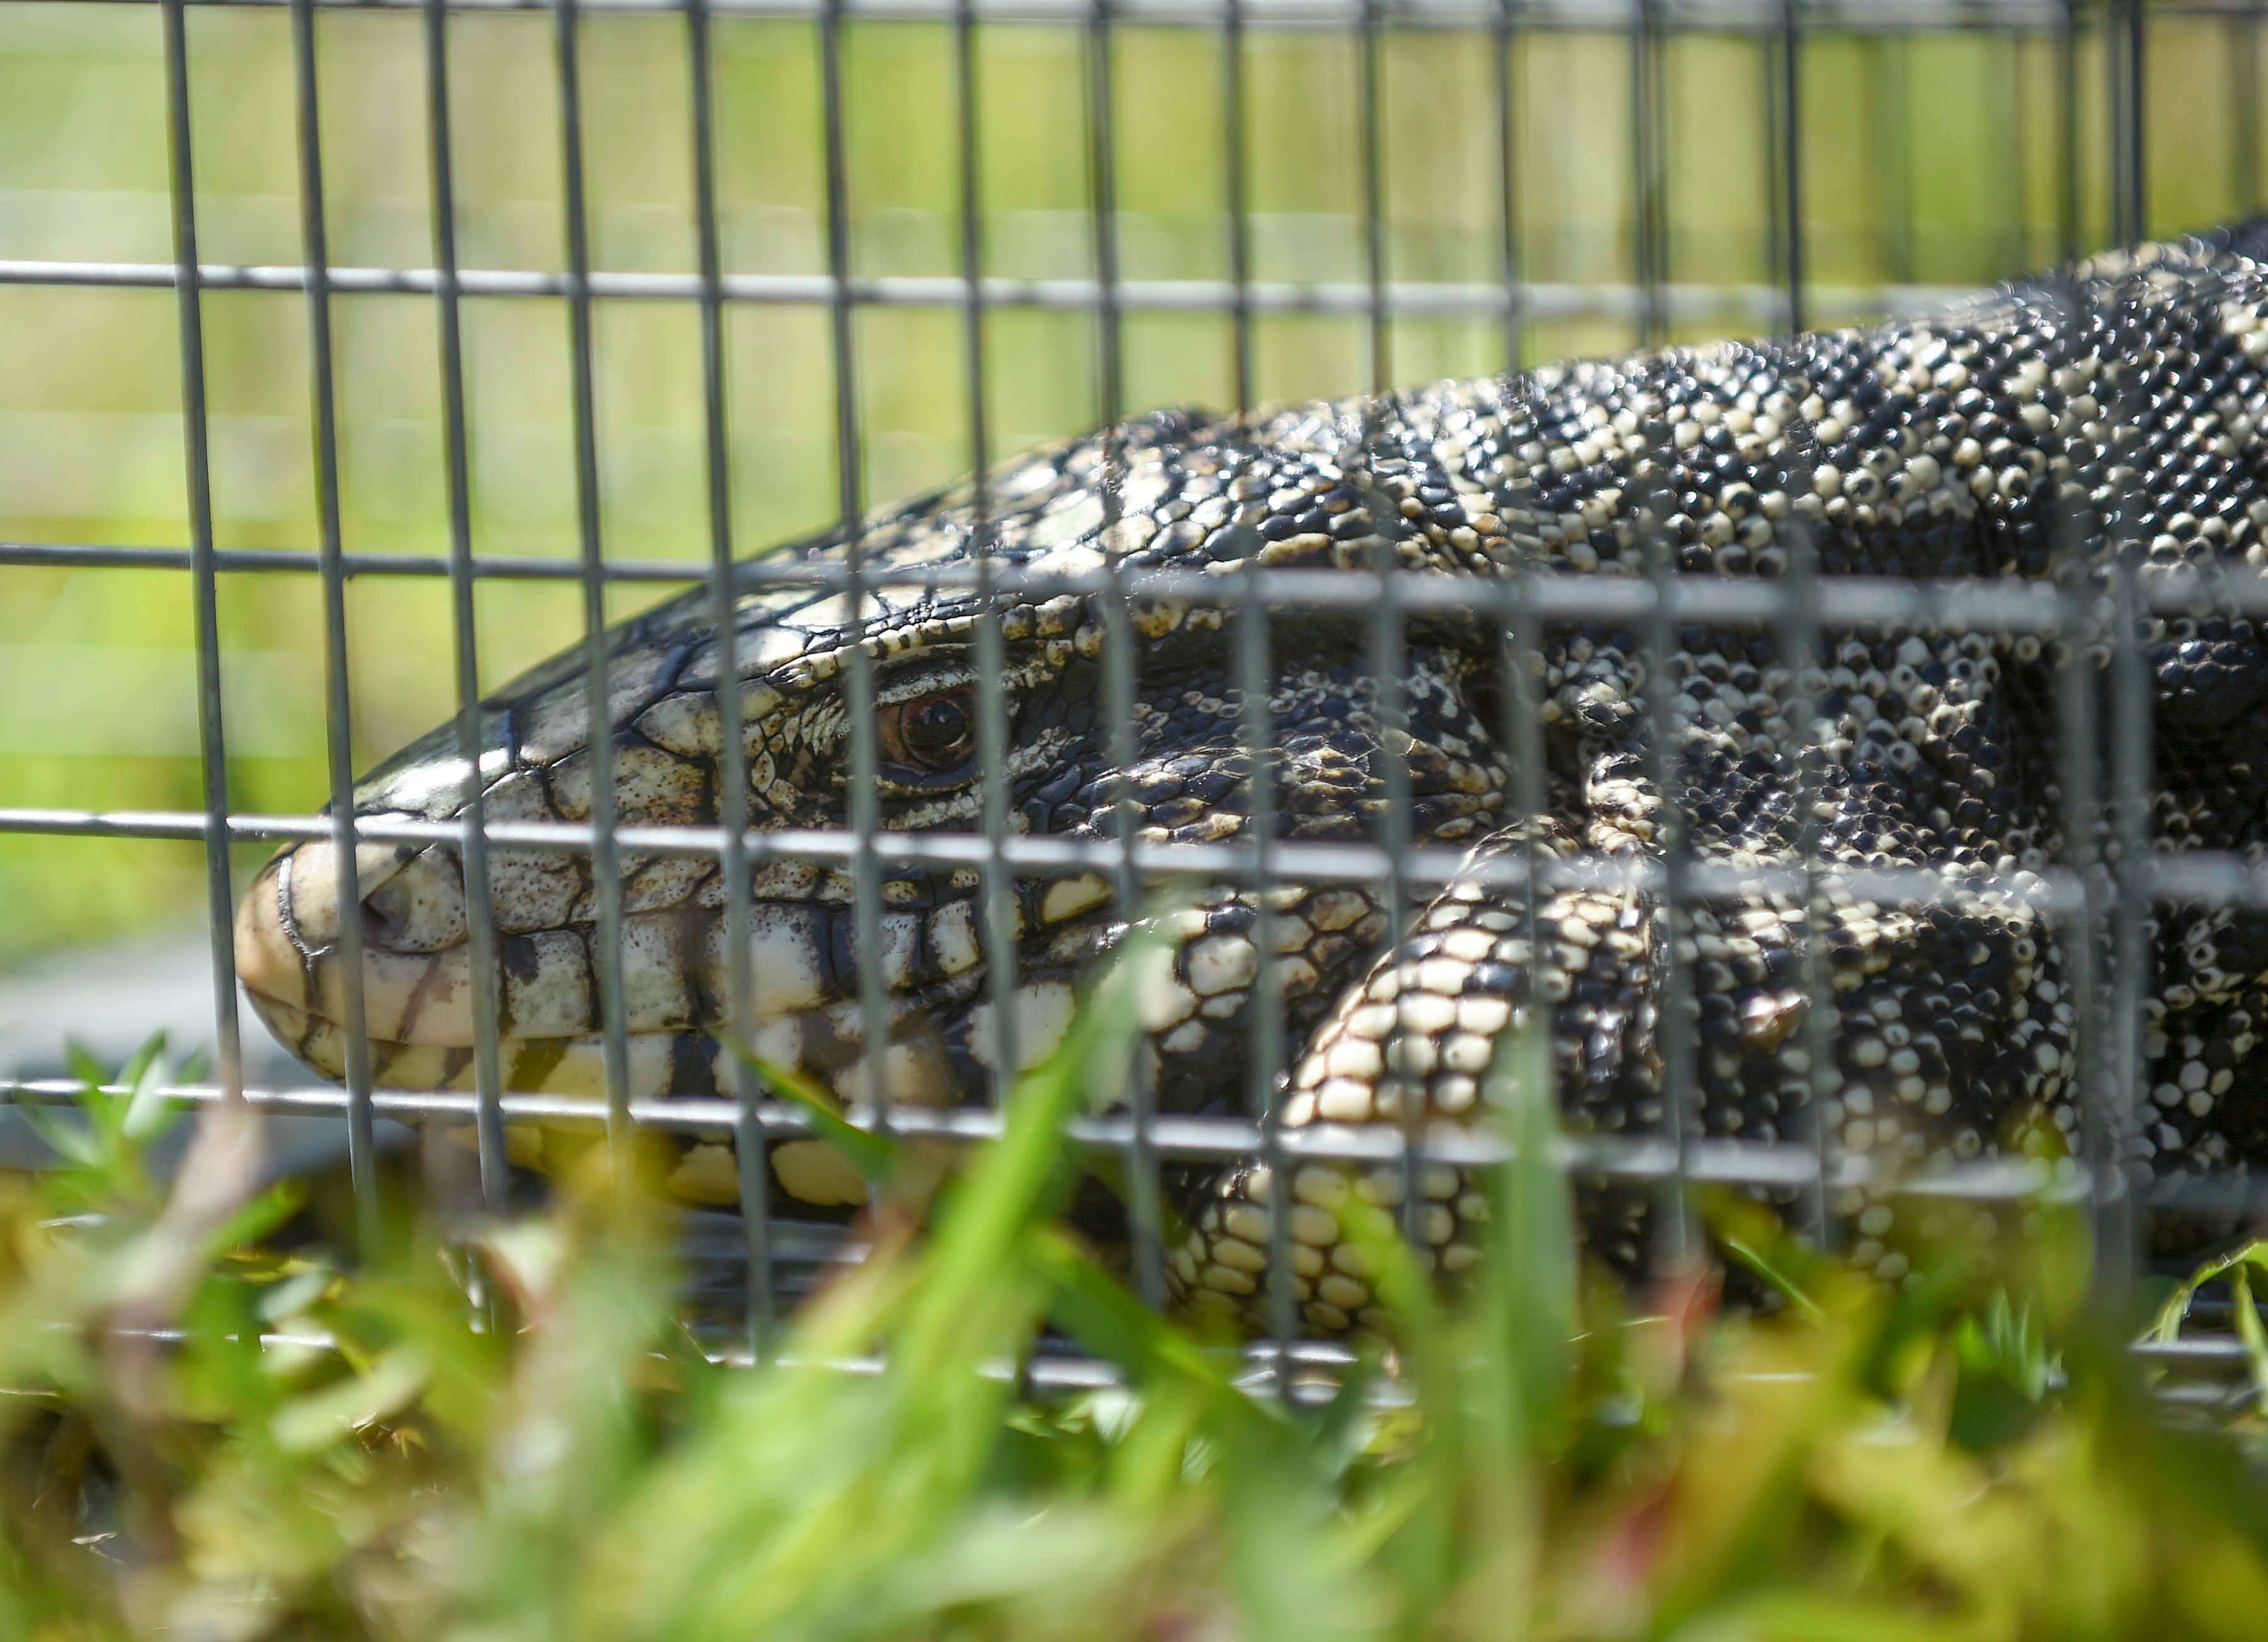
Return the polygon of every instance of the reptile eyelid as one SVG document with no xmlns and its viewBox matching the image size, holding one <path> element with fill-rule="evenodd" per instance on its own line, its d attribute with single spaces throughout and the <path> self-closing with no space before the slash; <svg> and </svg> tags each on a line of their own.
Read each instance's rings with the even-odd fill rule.
<svg viewBox="0 0 2268 1642">
<path fill-rule="evenodd" d="M 977 681 L 975 669 L 954 658 L 925 658 L 921 664 L 878 676 L 874 685 L 875 701 L 878 709 L 957 688 L 974 688 Z"/>
</svg>

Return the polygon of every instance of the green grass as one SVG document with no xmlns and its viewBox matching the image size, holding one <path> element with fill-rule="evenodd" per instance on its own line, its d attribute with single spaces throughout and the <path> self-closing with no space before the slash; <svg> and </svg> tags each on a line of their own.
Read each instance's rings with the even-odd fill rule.
<svg viewBox="0 0 2268 1642">
<path fill-rule="evenodd" d="M 275 1241 L 298 1190 L 254 1191 L 218 1130 L 173 1198 L 151 1182 L 143 1152 L 169 1116 L 152 1100 L 100 1096 L 48 1128 L 74 1166 L 0 1190 L 0 1639 L 129 1637 L 1236 1638 L 2250 1638 L 2268 1609 L 2268 1507 L 2254 1418 L 2212 1433 L 2171 1430 L 2087 1291 L 2081 1228 L 2043 1210 L 2016 1239 L 1938 1249 L 1907 1291 L 1870 1287 L 1717 1204 L 1719 1236 L 1787 1300 L 1771 1318 L 1720 1311 L 1705 1273 L 1623 1297 L 1578 1268 L 1558 1179 L 1523 1166 L 1494 1182 L 1496 1244 L 1477 1291 L 1445 1308 L 1373 1227 L 1395 1338 L 1292 1406 L 1239 1388 L 1233 1354 L 1143 1313 L 1050 1216 L 1065 1181 L 1057 1128 L 1123 1064 L 1122 1010 L 1106 995 L 927 1223 L 886 1221 L 876 1258 L 792 1320 L 765 1367 L 712 1366 L 667 1314 L 668 1239 L 641 1206 L 571 1191 L 553 1214 L 485 1229 L 475 1253 L 494 1303 L 469 1326 L 460 1248 L 406 1213 L 360 1270 Z M 1822 33 L 1806 48 L 1807 201 L 1815 278 L 1862 308 L 1883 285 L 1986 281 L 2053 253 L 2049 48 L 1972 32 L 1920 40 Z M 0 287 L 0 538 L 174 543 L 185 541 L 171 296 Z M 166 572 L 0 571 L 0 793 L 10 805 L 193 807 L 186 579 Z M 158 18 L 148 6 L 0 6 L 0 257 L 167 259 Z M 1519 44 L 1521 237 L 1530 277 L 1585 288 L 1628 269 L 1627 66 L 1618 36 L 1570 31 Z M 1491 68 L 1479 36 L 1391 33 L 1384 48 L 1390 263 L 1403 277 L 1494 278 Z M 1248 171 L 1260 277 L 1344 280 L 1361 273 L 1351 54 L 1332 35 L 1255 33 Z M 852 229 L 862 272 L 954 272 L 953 100 L 940 31 L 867 22 L 849 38 Z M 1125 272 L 1149 278 L 1222 275 L 1216 41 L 1189 29 L 1127 28 L 1116 56 Z M 445 546 L 431 305 L 358 297 L 337 309 L 346 540 L 359 551 L 431 553 Z M 608 304 L 600 320 L 607 549 L 627 559 L 705 554 L 694 322 L 674 307 Z M 994 25 L 983 31 L 988 258 L 994 273 L 1042 277 L 1087 269 L 1078 38 L 1060 29 Z M 717 29 L 726 256 L 740 271 L 821 269 L 815 40 L 805 24 L 736 18 Z M 585 37 L 595 236 L 602 267 L 669 270 L 691 264 L 681 23 L 593 18 Z M 550 302 L 469 304 L 477 545 L 484 554 L 566 554 L 573 538 L 562 313 Z M 328 12 L 320 24 L 331 228 L 342 262 L 428 262 L 416 18 Z M 250 293 L 209 300 L 218 537 L 227 546 L 306 546 L 314 538 L 302 305 Z M 286 18 L 192 8 L 201 210 L 210 261 L 296 262 Z M 467 263 L 556 267 L 558 175 L 544 21 L 489 16 L 453 25 Z M 1683 36 L 1668 62 L 1673 277 L 1706 286 L 1770 278 L 1760 58 L 1742 40 Z M 821 312 L 740 308 L 730 322 L 735 526 L 745 551 L 824 523 L 833 509 L 832 385 Z M 313 582 L 225 578 L 233 801 L 249 809 L 304 808 L 323 796 Z M 195 915 L 198 858 L 188 846 L 0 837 L 0 961 Z M 958 320 L 946 310 L 860 316 L 858 399 L 872 495 L 911 491 L 964 466 Z M 2164 18 L 2154 36 L 2153 223 L 2185 227 L 2248 206 L 2223 26 Z M 443 590 L 370 579 L 350 594 L 358 755 L 375 757 L 449 711 Z M 1094 334 L 1081 317 L 1005 311 L 988 327 L 990 409 L 1002 448 L 1094 419 Z M 1227 328 L 1215 318 L 1134 315 L 1126 323 L 1129 402 L 1226 399 Z M 1367 376 L 1355 324 L 1287 317 L 1260 327 L 1259 390 L 1269 398 L 1351 390 Z M 482 590 L 483 669 L 495 682 L 575 634 L 571 591 L 496 583 Z M 1118 1367 L 1127 1390 L 1033 1400 L 997 1374 L 1050 1328 Z M 1494 368 L 1500 341 L 1487 323 L 1402 321 L 1392 336 L 1396 379 Z M 1536 326 L 1528 359 L 1624 346 L 1617 322 Z M 2100 237 L 2099 142 L 2089 151 L 2086 238 Z M 2101 65 L 2081 55 L 2092 133 Z"/>
<path fill-rule="evenodd" d="M 2056 245 L 2052 46 L 1975 30 L 1918 39 L 1820 30 L 1804 49 L 1807 238 L 1822 306 L 1863 312 L 1888 283 L 1970 284 L 2047 261 Z M 186 538 L 173 302 L 168 291 L 0 287 L 0 540 L 180 544 Z M 0 716 L 0 792 L 9 803 L 89 808 L 195 807 L 188 585 L 172 572 L 0 569 L 0 690 L 38 709 Z M 155 6 L 27 2 L 0 6 L 0 258 L 168 261 L 162 63 Z M 1617 33 L 1572 29 L 1521 38 L 1510 64 L 1519 115 L 1518 231 L 1528 276 L 1581 291 L 1627 279 L 1631 242 L 1627 51 Z M 1484 33 L 1389 30 L 1381 49 L 1388 265 L 1396 278 L 1491 281 L 1498 276 L 1493 72 Z M 1288 282 L 1361 277 L 1356 59 L 1342 35 L 1256 29 L 1248 39 L 1247 176 L 1256 276 Z M 957 271 L 955 117 L 947 33 L 933 25 L 866 21 L 847 31 L 848 165 L 855 262 L 863 274 Z M 1199 29 L 1123 27 L 1113 58 L 1123 273 L 1145 279 L 1225 276 L 1219 40 Z M 1091 268 L 1079 35 L 1062 26 L 999 24 L 981 30 L 982 176 L 990 271 L 1032 278 Z M 734 18 L 715 29 L 725 255 L 734 271 L 816 274 L 825 267 L 816 33 L 806 22 Z M 679 305 L 612 302 L 598 316 L 606 550 L 623 559 L 697 559 L 707 554 L 696 317 Z M 344 538 L 356 551 L 438 553 L 446 547 L 432 305 L 421 298 L 356 297 L 335 305 Z M 693 258 L 682 19 L 617 15 L 587 19 L 584 51 L 594 254 L 608 270 L 687 270 Z M 330 232 L 339 262 L 401 268 L 430 264 L 419 18 L 328 11 L 318 30 Z M 490 298 L 467 305 L 476 549 L 484 554 L 566 556 L 575 538 L 563 313 L 556 302 Z M 468 15 L 452 23 L 462 258 L 469 267 L 548 269 L 560 262 L 559 154 L 546 18 Z M 223 546 L 306 547 L 316 539 L 303 302 L 290 293 L 219 293 L 206 302 L 217 534 Z M 204 255 L 215 262 L 298 261 L 289 20 L 279 10 L 191 10 L 193 111 Z M 1705 288 L 1771 279 L 1764 58 L 1753 40 L 1691 33 L 1673 39 L 1665 66 L 1672 278 Z M 744 552 L 823 525 L 834 513 L 834 384 L 821 309 L 735 307 L 728 335 L 735 533 Z M 323 799 L 319 592 L 311 578 L 229 576 L 221 588 L 236 806 L 302 811 Z M 196 915 L 199 858 L 186 845 L 0 837 L 0 961 Z M 878 502 L 938 482 L 967 465 L 959 318 L 933 309 L 861 313 L 855 388 L 868 492 Z M 2233 87 L 2239 25 L 2164 18 L 2151 57 L 2151 216 L 2159 228 L 2194 226 L 2251 203 Z M 450 711 L 446 590 L 439 585 L 376 578 L 350 590 L 357 759 L 378 757 Z M 1079 429 L 1097 416 L 1094 326 L 1084 315 L 1008 309 L 988 321 L 987 389 L 997 450 Z M 1228 327 L 1219 316 L 1134 313 L 1124 323 L 1127 404 L 1229 399 Z M 1256 329 L 1257 392 L 1268 400 L 1350 391 L 1369 379 L 1359 321 L 1282 315 Z M 497 683 L 575 636 L 571 587 L 490 583 L 480 593 L 484 677 Z M 1400 320 L 1388 372 L 1403 382 L 1501 366 L 1501 331 L 1488 320 Z M 2086 239 L 2102 233 L 2101 63 L 2081 42 Z M 1575 318 L 1535 324 L 1523 344 L 1531 361 L 1627 345 L 1623 320 Z M 1688 330 L 1752 328 L 1722 316 Z"/>
<path fill-rule="evenodd" d="M 2019 1240 L 1941 1248 L 1899 1293 L 1858 1280 L 1725 1208 L 1719 1223 L 1799 1300 L 1774 1320 L 1719 1311 L 1708 1272 L 1672 1277 L 1635 1306 L 1580 1271 L 1560 1177 L 1530 1160 L 1493 1181 L 1492 1247 L 1476 1290 L 1445 1307 L 1384 1223 L 1355 1227 L 1379 1266 L 1395 1337 L 1287 1403 L 1237 1387 L 1235 1356 L 1145 1312 L 1052 1217 L 1070 1182 L 1059 1128 L 1123 1077 L 1140 954 L 1101 983 L 1061 1051 L 1018 1091 L 1005 1138 L 972 1155 L 925 1224 L 895 1208 L 873 1227 L 879 1253 L 795 1315 L 762 1366 L 716 1366 L 667 1315 L 666 1239 L 643 1204 L 571 1186 L 552 1214 L 480 1231 L 473 1254 L 494 1295 L 481 1326 L 469 1322 L 461 1253 L 405 1219 L 387 1253 L 350 1276 L 317 1249 L 263 1250 L 298 1191 L 256 1191 L 225 1125 L 202 1134 L 188 1189 L 168 1198 L 150 1183 L 142 1152 L 169 1122 L 151 1059 L 48 1125 L 72 1166 L 0 1193 L 0 1637 L 802 1638 L 1398 1638 L 1985 1639 L 2252 1638 L 2268 1599 L 2268 1492 L 2250 1430 L 2177 1431 L 2151 1407 L 2139 1373 L 2088 1304 L 2080 1226 L 2042 1211 Z M 1118 1369 L 1123 1389 L 1035 1400 L 1002 1373 L 1049 1327 Z M 1550 1120 L 1501 1068 L 1497 1103 L 1522 1143 Z"/>
</svg>

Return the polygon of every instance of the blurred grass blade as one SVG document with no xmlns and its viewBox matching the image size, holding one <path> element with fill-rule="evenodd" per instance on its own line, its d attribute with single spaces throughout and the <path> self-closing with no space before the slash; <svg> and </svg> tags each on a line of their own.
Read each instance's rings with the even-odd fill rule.
<svg viewBox="0 0 2268 1642">
<path fill-rule="evenodd" d="M 328 1388 L 292 1401 L 277 1412 L 272 1424 L 273 1439 L 287 1452 L 310 1453 L 329 1447 L 403 1409 L 423 1390 L 429 1374 L 424 1362 L 413 1350 L 397 1349 L 379 1358 L 366 1373 L 354 1374 Z"/>
<path fill-rule="evenodd" d="M 129 1140 L 145 1143 L 159 1138 L 185 1116 L 188 1108 L 169 1100 L 163 1092 L 170 1079 L 170 1070 L 164 1057 L 166 1038 L 162 1031 L 150 1040 L 121 1074 L 119 1084 L 128 1091 L 119 1118 L 119 1132 Z"/>
<path fill-rule="evenodd" d="M 1241 1396 L 1220 1366 L 1190 1335 L 1145 1307 L 1123 1283 L 1105 1270 L 1066 1233 L 1048 1226 L 1036 1229 L 1030 1242 L 1031 1259 L 1056 1292 L 1050 1315 L 1064 1332 L 1094 1355 L 1119 1366 L 1137 1384 L 1176 1379 L 1213 1395 Z"/>
<path fill-rule="evenodd" d="M 102 1160 L 103 1153 L 91 1123 L 81 1123 L 63 1110 L 27 1101 L 18 1104 L 16 1108 L 34 1136 L 60 1159 L 82 1167 L 93 1167 Z"/>
<path fill-rule="evenodd" d="M 1815 1322 L 1824 1320 L 1824 1310 L 1764 1246 L 1736 1232 L 1719 1232 L 1717 1241 L 1725 1250 L 1784 1298 L 1797 1313 Z"/>
<path fill-rule="evenodd" d="M 2172 1344 L 2179 1338 L 2180 1329 L 2202 1287 L 2243 1264 L 2268 1258 L 2268 1241 L 2255 1239 L 2200 1264 L 2190 1277 L 2176 1285 L 2159 1308 L 2146 1336 L 2159 1344 Z"/>
<path fill-rule="evenodd" d="M 2246 1357 L 2249 1371 L 2257 1395 L 2268 1400 L 2268 1333 L 2264 1333 L 2253 1294 L 2250 1263 L 2237 1265 L 2232 1278 L 2234 1324 Z"/>
<path fill-rule="evenodd" d="M 1056 1211 L 1076 1180 L 1063 1143 L 1064 1128 L 1078 1113 L 1110 1104 L 1122 1095 L 1139 1038 L 1139 1002 L 1164 977 L 1172 961 L 1172 950 L 1156 930 L 1165 909 L 1178 902 L 1161 902 L 1130 929 L 1077 1010 L 1057 1048 L 1018 1082 L 1005 1102 L 1002 1136 L 978 1152 L 972 1165 L 949 1192 L 939 1211 L 933 1263 L 921 1311 L 938 1321 L 1014 1263 L 1018 1243 L 1030 1228 Z"/>
<path fill-rule="evenodd" d="M 98 1093 L 112 1083 L 109 1072 L 87 1048 L 74 1041 L 66 1042 L 67 1063 L 71 1079 L 82 1086 L 82 1093 L 87 1094 Z"/>
<path fill-rule="evenodd" d="M 1579 1268 L 1572 1198 L 1559 1153 L 1559 1133 L 1549 1034 L 1531 1019 L 1506 1033 L 1498 1045 L 1484 1089 L 1485 1109 L 1493 1114 L 1512 1156 L 1492 1174 L 1492 1230 L 1482 1272 L 1478 1304 L 1512 1373 L 1509 1394 L 1518 1400 L 1515 1425 L 1535 1431 L 1556 1419 L 1572 1377 L 1577 1334 Z"/>
<path fill-rule="evenodd" d="M 832 1093 L 803 1072 L 757 1056 L 748 1046 L 721 1028 L 712 1028 L 717 1040 L 738 1060 L 787 1101 L 804 1108 L 816 1136 L 839 1149 L 869 1186 L 880 1189 L 895 1176 L 902 1162 L 902 1149 L 893 1138 L 857 1126 L 843 1116 Z"/>
</svg>

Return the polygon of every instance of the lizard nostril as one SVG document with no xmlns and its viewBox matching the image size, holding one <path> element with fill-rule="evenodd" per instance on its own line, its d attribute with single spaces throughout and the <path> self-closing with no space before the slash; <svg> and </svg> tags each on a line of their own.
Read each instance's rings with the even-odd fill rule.
<svg viewBox="0 0 2268 1642">
<path fill-rule="evenodd" d="M 390 879 L 363 898 L 364 939 L 379 944 L 390 945 L 403 932 L 410 919 L 413 909 L 408 886 L 399 878 Z"/>
</svg>

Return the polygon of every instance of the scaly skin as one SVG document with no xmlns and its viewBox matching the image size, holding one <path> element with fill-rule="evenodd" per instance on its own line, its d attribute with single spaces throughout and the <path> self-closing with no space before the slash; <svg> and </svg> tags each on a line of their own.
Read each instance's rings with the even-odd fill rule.
<svg viewBox="0 0 2268 1642">
<path fill-rule="evenodd" d="M 987 486 L 991 538 L 1004 560 L 1039 572 L 1089 571 L 1109 550 L 1129 569 L 1373 568 L 1381 551 L 1422 576 L 1644 575 L 1650 539 L 1668 541 L 1689 574 L 1774 577 L 1803 528 L 1823 575 L 2097 578 L 2120 534 L 2146 542 L 2147 567 L 2262 564 L 2268 512 L 2258 423 L 2268 412 L 2268 227 L 2251 225 L 2082 268 L 2073 312 L 2054 282 L 2010 287 L 1934 320 L 1666 352 L 1276 413 L 1251 426 L 1167 412 L 1116 429 L 1107 453 L 1095 435 L 1003 466 Z M 1823 961 L 1835 1008 L 1824 1123 L 1837 1146 L 1907 1172 L 2026 1149 L 2078 1130 L 2068 953 L 2060 931 L 2008 887 L 2063 851 L 2055 655 L 2029 636 L 1880 625 L 1823 633 L 1813 694 Z M 1468 1125 L 1499 1038 L 1532 1020 L 1547 1027 L 1565 1118 L 1578 1131 L 1659 1133 L 1664 1120 L 1663 917 L 1652 893 L 1548 887 L 1531 909 L 1476 874 L 1405 910 L 1373 885 L 1273 888 L 1274 962 L 1255 953 L 1250 893 L 1218 889 L 1172 921 L 1176 978 L 1148 1006 L 1159 1104 L 1168 1111 L 1234 1110 L 1244 1097 L 1255 973 L 1282 986 L 1286 1123 Z M 1529 662 L 1547 757 L 1532 835 L 1513 823 L 1497 626 L 1481 616 L 1428 609 L 1409 617 L 1403 738 L 1381 731 L 1360 615 L 1277 611 L 1270 665 L 1274 828 L 1285 840 L 1375 839 L 1392 759 L 1407 772 L 1410 841 L 1578 860 L 1660 853 L 1643 636 L 1602 621 L 1549 626 Z M 1139 604 L 1133 762 L 1114 768 L 1103 708 L 1102 617 L 1092 598 L 1002 596 L 1012 828 L 1036 835 L 1111 838 L 1114 777 L 1124 776 L 1143 839 L 1233 841 L 1248 824 L 1233 616 L 1200 604 Z M 882 826 L 978 830 L 972 597 L 889 586 L 851 627 L 842 599 L 810 589 L 757 588 L 738 601 L 751 815 L 757 828 L 848 825 L 844 656 L 864 647 L 880 702 Z M 711 1094 L 726 1080 L 715 1022 L 854 1097 L 861 1029 L 849 874 L 777 860 L 755 870 L 755 1019 L 729 1021 L 717 864 L 625 854 L 622 865 L 631 1094 Z M 2146 1110 L 2125 1145 L 2139 1169 L 2225 1172 L 2263 1156 L 2264 1081 L 2252 1049 L 2268 1018 L 2268 920 L 2248 911 L 2163 907 L 2152 928 Z M 1756 892 L 1690 907 L 1676 966 L 1693 998 L 1691 1133 L 1793 1142 L 1814 1132 L 1800 905 Z M 1796 691 L 1770 630 L 1684 627 L 1671 656 L 1674 810 L 1691 858 L 1740 867 L 1798 861 Z M 2146 622 L 2156 711 L 2158 847 L 2260 853 L 2268 763 L 2268 651 L 2250 622 L 2203 609 Z M 473 1016 L 459 854 L 372 844 L 361 850 L 368 1020 L 381 1084 L 469 1088 Z M 939 1105 L 983 1099 L 992 1045 L 976 873 L 882 864 L 881 965 L 892 1010 L 884 1077 L 894 1101 Z M 500 848 L 490 858 L 508 1086 L 595 1093 L 603 1087 L 588 858 Z M 615 630 L 609 724 L 622 823 L 714 825 L 718 736 L 706 590 L 696 590 Z M 239 962 L 263 1015 L 305 1062 L 335 1077 L 344 1059 L 330 847 L 290 847 L 260 874 L 239 914 Z M 487 813 L 498 820 L 587 818 L 589 740 L 579 652 L 509 687 L 485 711 Z M 1184 1304 L 1264 1323 L 1270 1182 L 1250 1162 L 1183 1181 L 1171 1275 Z M 1124 929 L 1101 877 L 1019 877 L 1018 1039 L 1027 1060 L 1056 1041 L 1079 978 Z M 1295 1290 L 1306 1327 L 1335 1332 L 1365 1322 L 1374 1294 L 1338 1211 L 1351 1194 L 1397 1202 L 1400 1171 L 1305 1164 L 1291 1183 Z M 976 519 L 967 488 L 866 521 L 866 563 L 890 570 L 964 560 Z M 453 725 L 382 765 L 357 792 L 359 815 L 449 818 L 460 800 Z M 1414 1225 L 1440 1271 L 1469 1267 L 1485 1204 L 1463 1170 L 1425 1167 Z M 854 1202 L 858 1180 L 818 1141 L 774 1148 L 777 1186 L 814 1207 Z M 1642 1194 L 1600 1189 L 1586 1198 L 1593 1247 L 1631 1264 L 1649 1235 Z M 1873 902 L 1837 885 L 1837 868 L 1896 865 L 1941 880 L 1935 905 Z M 674 1142 L 668 1188 L 699 1202 L 735 1195 L 725 1145 Z M 1896 1275 L 1881 1201 L 1838 1199 L 1856 1254 Z"/>
</svg>

